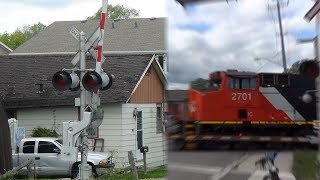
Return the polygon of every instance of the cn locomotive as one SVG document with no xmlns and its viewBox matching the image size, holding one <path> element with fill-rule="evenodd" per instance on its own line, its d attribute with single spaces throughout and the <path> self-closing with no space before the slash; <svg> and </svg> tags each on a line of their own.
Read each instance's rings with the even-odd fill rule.
<svg viewBox="0 0 320 180">
<path fill-rule="evenodd" d="M 303 97 L 306 93 L 315 91 L 316 87 L 316 78 L 319 73 L 318 63 L 314 61 L 306 61 L 299 69 L 300 74 L 286 73 L 264 73 L 240 72 L 236 70 L 218 71 L 211 73 L 205 87 L 191 87 L 188 91 L 188 96 L 185 102 L 181 103 L 168 103 L 168 113 L 171 114 L 171 119 L 178 128 L 173 132 L 169 130 L 169 137 L 173 138 L 182 139 L 186 142 L 199 142 L 203 141 L 228 142 L 254 142 L 258 143 L 265 142 L 277 142 L 306 143 L 310 143 L 309 136 L 316 136 L 314 128 L 317 123 L 316 98 L 315 93 L 310 93 L 311 102 L 304 102 Z"/>
</svg>

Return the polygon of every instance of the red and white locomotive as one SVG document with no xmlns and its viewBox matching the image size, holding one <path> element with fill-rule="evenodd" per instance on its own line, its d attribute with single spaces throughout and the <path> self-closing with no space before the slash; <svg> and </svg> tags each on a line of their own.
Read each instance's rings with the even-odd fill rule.
<svg viewBox="0 0 320 180">
<path fill-rule="evenodd" d="M 316 98 L 314 94 L 311 94 L 313 100 L 309 103 L 304 103 L 301 98 L 305 93 L 311 90 L 315 90 L 315 77 L 319 74 L 318 63 L 308 61 L 304 63 L 304 69 L 300 69 L 300 74 L 282 73 L 263 73 L 241 72 L 236 70 L 218 71 L 211 73 L 207 82 L 207 86 L 203 88 L 192 87 L 188 92 L 187 102 L 179 103 L 172 102 L 168 103 L 168 111 L 173 116 L 172 120 L 181 127 L 178 134 L 186 136 L 193 135 L 195 139 L 201 139 L 200 136 L 203 135 L 210 139 L 208 135 L 230 136 L 234 137 L 246 135 L 250 139 L 255 139 L 259 142 L 259 137 L 290 137 L 292 141 L 310 135 L 314 135 L 313 127 L 317 118 L 316 105 Z M 216 140 L 217 136 L 211 136 L 211 140 Z"/>
</svg>

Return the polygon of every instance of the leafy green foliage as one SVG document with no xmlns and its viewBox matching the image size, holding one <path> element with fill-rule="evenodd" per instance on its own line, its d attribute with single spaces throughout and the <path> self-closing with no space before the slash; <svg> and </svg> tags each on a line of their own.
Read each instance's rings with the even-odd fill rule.
<svg viewBox="0 0 320 180">
<path fill-rule="evenodd" d="M 7 180 L 14 179 L 14 174 L 11 172 L 13 171 L 10 171 L 6 172 L 6 173 L 2 175 L 0 173 L 0 179 L 3 180 Z"/>
<path fill-rule="evenodd" d="M 44 128 L 38 127 L 36 129 L 35 127 L 32 131 L 31 136 L 34 137 L 57 137 L 55 138 L 59 137 L 59 134 L 55 131 L 57 130 Z"/>
<path fill-rule="evenodd" d="M 24 26 L 21 28 L 19 28 L 12 33 L 4 32 L 5 33 L 0 33 L 0 41 L 9 47 L 14 50 L 15 49 L 22 44 L 44 29 L 46 26 L 43 24 L 39 22 L 38 23 L 31 25 L 33 26 L 28 25 Z"/>
<path fill-rule="evenodd" d="M 304 150 L 305 151 L 300 151 L 294 152 L 294 156 L 293 165 L 292 169 L 293 173 L 297 180 L 319 180 L 320 178 L 320 172 L 319 174 L 320 168 L 320 164 L 318 160 L 318 151 Z"/>
<path fill-rule="evenodd" d="M 122 5 L 119 4 L 115 5 L 108 5 L 107 10 L 108 18 L 113 20 L 116 19 L 127 19 L 140 16 L 139 15 L 139 11 L 135 9 L 131 8 L 128 8 Z M 101 7 L 96 13 L 94 16 L 91 16 L 86 19 L 100 19 L 101 11 Z"/>
<path fill-rule="evenodd" d="M 208 84 L 209 84 L 208 80 L 200 78 L 199 78 L 195 79 L 195 80 L 191 82 L 191 87 L 195 89 L 199 89 L 199 90 L 208 88 Z"/>
</svg>

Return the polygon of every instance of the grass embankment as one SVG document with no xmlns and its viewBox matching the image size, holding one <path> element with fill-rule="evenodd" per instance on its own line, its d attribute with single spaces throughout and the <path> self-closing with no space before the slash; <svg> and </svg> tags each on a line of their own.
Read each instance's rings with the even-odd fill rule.
<svg viewBox="0 0 320 180">
<path fill-rule="evenodd" d="M 156 178 L 162 178 L 167 176 L 167 170 L 165 166 L 161 166 L 161 167 L 152 170 L 148 170 L 145 174 L 143 170 L 139 169 L 138 172 L 138 177 L 139 179 Z M 116 169 L 111 172 L 110 171 L 107 175 L 103 176 L 103 179 L 108 180 L 134 180 L 134 176 L 132 176 L 131 172 L 128 172 L 122 169 Z"/>
<path fill-rule="evenodd" d="M 320 164 L 318 160 L 318 155 L 319 151 L 316 151 L 306 150 L 304 151 L 298 151 L 294 152 L 293 163 L 292 171 L 297 180 L 319 180 L 320 178 Z"/>
</svg>

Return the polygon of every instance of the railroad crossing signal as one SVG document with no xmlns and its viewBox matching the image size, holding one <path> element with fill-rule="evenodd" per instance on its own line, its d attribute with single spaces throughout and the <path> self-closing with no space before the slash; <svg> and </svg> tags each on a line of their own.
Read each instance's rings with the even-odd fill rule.
<svg viewBox="0 0 320 180">
<path fill-rule="evenodd" d="M 304 19 L 305 19 L 310 22 L 316 15 L 317 14 L 319 13 L 320 9 L 320 0 L 317 0 L 313 6 L 306 14 L 304 17 Z"/>
<path fill-rule="evenodd" d="M 90 92 L 96 92 L 100 89 L 101 90 L 106 90 L 110 88 L 112 84 L 113 80 L 113 75 L 103 72 L 101 75 L 94 71 L 89 71 L 83 76 L 82 83 L 85 89 Z"/>
<path fill-rule="evenodd" d="M 85 44 L 85 51 L 90 53 L 95 59 L 97 59 L 97 55 L 95 50 L 92 48 L 99 38 L 100 36 L 100 27 L 98 27 L 95 31 L 89 38 L 90 39 L 85 39 L 86 43 Z M 72 27 L 69 31 L 70 34 L 78 41 L 80 41 L 80 32 L 74 27 Z M 80 58 L 80 51 L 78 51 L 76 55 L 74 57 L 71 62 L 74 66 L 75 65 L 79 62 Z M 101 56 L 102 64 L 105 60 L 105 58 L 103 55 L 102 58 Z"/>
<path fill-rule="evenodd" d="M 101 75 L 94 71 L 87 71 L 89 72 L 85 73 L 81 81 L 83 86 L 87 91 L 92 92 L 96 92 L 99 90 L 105 90 L 109 89 L 112 85 L 114 77 L 113 75 L 108 73 L 102 72 Z M 53 85 L 57 90 L 62 91 L 68 90 L 75 91 L 80 89 L 80 79 L 78 75 L 74 72 L 69 73 L 66 71 L 58 71 L 53 75 L 52 82 Z"/>
<path fill-rule="evenodd" d="M 69 89 L 72 91 L 79 90 L 80 86 L 80 82 L 79 77 L 76 73 L 72 72 L 73 73 L 69 73 L 65 71 L 59 71 L 54 74 L 52 79 L 52 83 L 55 88 L 60 91 L 64 91 Z"/>
</svg>

